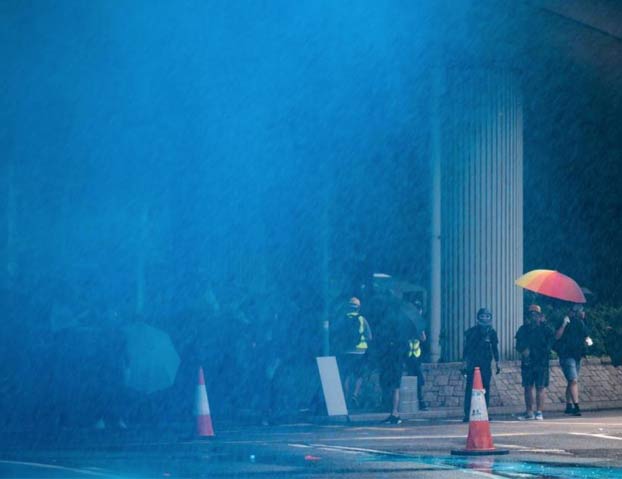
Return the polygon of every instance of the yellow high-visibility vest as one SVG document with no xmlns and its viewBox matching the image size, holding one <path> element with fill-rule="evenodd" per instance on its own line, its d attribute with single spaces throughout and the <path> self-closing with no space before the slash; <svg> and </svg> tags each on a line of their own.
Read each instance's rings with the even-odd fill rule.
<svg viewBox="0 0 622 479">
<path fill-rule="evenodd" d="M 420 357 L 422 352 L 421 350 L 420 341 L 418 340 L 410 340 L 409 343 L 409 348 L 408 357 L 413 357 L 418 358 Z"/>
<path fill-rule="evenodd" d="M 368 347 L 367 341 L 365 335 L 365 318 L 356 312 L 352 313 L 348 313 L 348 316 L 352 316 L 356 315 L 359 322 L 359 330 L 358 330 L 360 338 L 359 337 L 359 342 L 356 346 L 357 349 L 362 350 L 366 350 Z"/>
</svg>

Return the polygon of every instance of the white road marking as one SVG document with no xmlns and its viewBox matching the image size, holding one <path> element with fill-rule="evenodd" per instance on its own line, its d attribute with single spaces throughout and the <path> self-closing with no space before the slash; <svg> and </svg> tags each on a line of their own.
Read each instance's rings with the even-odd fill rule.
<svg viewBox="0 0 622 479">
<path fill-rule="evenodd" d="M 100 477 L 113 477 L 109 474 L 101 473 L 97 472 L 87 469 L 73 468 L 61 466 L 42 463 L 20 461 L 0 460 L 0 463 L 4 464 L 15 465 L 19 465 L 42 468 L 43 469 L 49 469 L 63 471 L 72 472 L 89 475 Z"/>
<path fill-rule="evenodd" d="M 562 449 L 546 448 L 536 448 L 517 445 L 511 444 L 503 444 L 495 442 L 495 446 L 496 446 L 508 449 L 513 449 L 517 450 L 521 452 L 533 452 L 554 454 L 567 455 L 573 455 L 567 451 Z"/>
<path fill-rule="evenodd" d="M 592 426 L 597 427 L 601 426 L 614 427 L 622 427 L 622 423 L 595 422 L 583 422 L 573 421 L 571 422 L 566 420 L 560 419 L 545 419 L 547 420 L 538 422 L 539 425 L 567 425 L 588 426 Z"/>
<path fill-rule="evenodd" d="M 595 438 L 608 439 L 620 441 L 622 441 L 622 437 L 612 436 L 611 436 L 604 434 L 579 433 L 575 432 L 571 432 L 570 435 L 582 436 L 595 437 Z"/>
<path fill-rule="evenodd" d="M 345 449 L 341 449 L 338 451 L 344 454 L 355 455 L 359 455 L 363 454 L 363 452 L 354 450 L 349 450 L 351 449 L 343 448 Z M 336 448 L 328 446 L 323 446 L 319 445 L 315 448 L 318 450 L 325 451 L 335 451 Z"/>
<path fill-rule="evenodd" d="M 413 440 L 424 439 L 422 440 L 431 439 L 465 439 L 467 434 L 461 434 L 459 435 L 416 435 L 410 436 L 406 435 L 392 436 L 364 436 L 358 437 L 354 436 L 348 437 L 344 437 L 326 438 L 325 441 L 335 442 L 354 441 L 368 441 L 373 440 L 377 441 L 388 440 Z M 517 432 L 515 433 L 498 433 L 494 434 L 494 437 L 509 437 L 532 436 L 547 436 L 551 434 L 550 432 Z"/>
<path fill-rule="evenodd" d="M 387 451 L 365 448 L 342 446 L 318 444 L 311 444 L 311 447 L 319 447 L 323 448 L 327 450 L 348 451 L 353 451 L 363 453 L 380 454 L 390 456 L 397 456 L 402 457 L 402 454 L 394 453 Z"/>
<path fill-rule="evenodd" d="M 567 418 L 550 418 L 546 417 L 544 421 L 537 421 L 538 426 L 565 425 L 590 426 L 601 426 L 618 427 L 622 427 L 622 422 L 591 422 L 575 420 L 570 420 Z M 519 422 L 525 424 L 532 424 L 537 422 L 535 421 L 527 421 L 509 420 L 505 421 L 499 420 L 493 422 L 496 423 L 515 424 Z"/>
<path fill-rule="evenodd" d="M 558 421 L 557 424 L 570 425 L 586 426 L 603 427 L 622 427 L 622 423 L 595 422 L 572 422 Z M 546 424 L 546 421 L 542 422 Z"/>
</svg>

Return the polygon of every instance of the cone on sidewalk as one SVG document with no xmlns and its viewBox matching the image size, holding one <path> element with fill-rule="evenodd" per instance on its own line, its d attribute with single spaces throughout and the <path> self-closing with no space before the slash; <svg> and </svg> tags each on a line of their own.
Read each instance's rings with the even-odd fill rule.
<svg viewBox="0 0 622 479">
<path fill-rule="evenodd" d="M 196 430 L 196 436 L 202 438 L 213 437 L 214 433 L 211 419 L 211 415 L 207 395 L 203 371 L 202 367 L 200 367 L 198 373 L 198 382 L 196 391 L 195 402 Z"/>
<path fill-rule="evenodd" d="M 469 422 L 469 428 L 466 446 L 464 449 L 450 451 L 452 455 L 497 455 L 508 454 L 510 450 L 494 448 L 490 427 L 485 398 L 485 392 L 482 381 L 480 368 L 476 367 L 474 371 Z"/>
</svg>

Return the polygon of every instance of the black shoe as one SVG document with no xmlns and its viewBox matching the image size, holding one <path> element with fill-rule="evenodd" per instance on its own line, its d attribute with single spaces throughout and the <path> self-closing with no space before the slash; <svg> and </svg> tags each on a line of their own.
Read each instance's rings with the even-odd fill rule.
<svg viewBox="0 0 622 479">
<path fill-rule="evenodd" d="M 582 414 L 578 404 L 574 406 L 572 414 L 574 416 L 578 416 L 576 417 L 582 416 Z"/>
<path fill-rule="evenodd" d="M 385 424 L 401 424 L 402 422 L 401 418 L 398 416 L 391 415 L 382 422 Z"/>
<path fill-rule="evenodd" d="M 428 404 L 424 401 L 420 401 L 419 404 L 419 410 L 421 411 L 425 411 L 429 410 Z"/>
<path fill-rule="evenodd" d="M 566 408 L 564 412 L 564 414 L 573 414 L 574 412 L 574 408 L 572 404 L 566 404 Z"/>
</svg>

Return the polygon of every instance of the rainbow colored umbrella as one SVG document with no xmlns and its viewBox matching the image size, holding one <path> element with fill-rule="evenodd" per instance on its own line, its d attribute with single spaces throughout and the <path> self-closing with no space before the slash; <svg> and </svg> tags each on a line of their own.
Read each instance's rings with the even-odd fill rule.
<svg viewBox="0 0 622 479">
<path fill-rule="evenodd" d="M 577 283 L 571 278 L 557 271 L 551 270 L 540 269 L 533 270 L 523 275 L 515 281 L 515 284 L 523 288 L 537 293 L 542 295 L 576 303 L 586 303 L 585 295 Z"/>
</svg>

